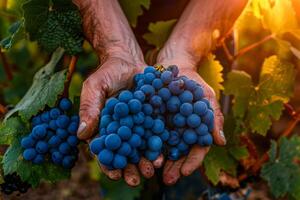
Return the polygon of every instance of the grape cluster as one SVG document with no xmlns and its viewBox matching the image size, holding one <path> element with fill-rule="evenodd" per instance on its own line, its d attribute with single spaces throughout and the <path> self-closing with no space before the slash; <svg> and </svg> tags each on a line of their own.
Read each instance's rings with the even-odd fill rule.
<svg viewBox="0 0 300 200">
<path fill-rule="evenodd" d="M 144 69 L 144 73 L 135 75 L 134 80 L 135 86 L 133 90 L 123 90 L 117 97 L 113 97 L 107 100 L 105 106 L 101 112 L 99 127 L 100 137 L 94 139 L 90 144 L 90 148 L 93 153 L 98 156 L 99 162 L 111 169 L 121 169 L 125 167 L 128 162 L 133 163 L 139 162 L 140 156 L 144 156 L 149 160 L 153 161 L 162 153 L 168 155 L 169 160 L 178 160 L 182 155 L 186 155 L 192 145 L 197 144 L 201 146 L 208 146 L 212 144 L 213 140 L 211 134 L 214 123 L 214 114 L 207 99 L 204 98 L 203 89 L 198 83 L 183 76 L 178 76 L 179 71 L 177 66 L 169 66 L 166 70 L 161 67 L 154 67 L 150 66 Z"/>
<path fill-rule="evenodd" d="M 72 168 L 74 165 L 77 159 L 78 150 L 77 146 L 79 143 L 76 133 L 78 128 L 79 118 L 77 115 L 70 117 L 66 113 L 71 109 L 72 105 L 71 101 L 67 98 L 63 98 L 59 103 L 58 107 L 51 108 L 50 110 L 47 110 L 32 118 L 32 130 L 29 135 L 24 137 L 21 141 L 21 145 L 24 149 L 23 156 L 25 160 L 30 161 L 35 164 L 41 164 L 47 159 L 51 160 L 54 164 L 63 166 L 65 168 Z"/>
<path fill-rule="evenodd" d="M 15 173 L 11 174 L 9 174 L 5 176 L 4 177 L 4 183 L 1 184 L 1 192 L 3 192 L 5 194 L 9 195 L 16 191 L 19 191 L 21 193 L 26 193 L 29 188 L 30 188 L 30 184 L 27 183 L 22 181 L 19 176 Z"/>
</svg>

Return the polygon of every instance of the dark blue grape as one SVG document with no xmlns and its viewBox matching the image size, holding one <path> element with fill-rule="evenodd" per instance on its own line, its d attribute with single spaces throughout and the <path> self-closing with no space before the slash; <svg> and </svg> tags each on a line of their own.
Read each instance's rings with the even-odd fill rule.
<svg viewBox="0 0 300 200">
<path fill-rule="evenodd" d="M 155 107 L 160 107 L 162 104 L 162 100 L 160 96 L 156 95 L 152 96 L 150 100 L 150 104 Z"/>
<path fill-rule="evenodd" d="M 133 95 L 131 91 L 127 90 L 123 90 L 119 95 L 118 97 L 119 101 L 127 103 L 128 102 L 133 98 Z"/>
<path fill-rule="evenodd" d="M 200 136 L 198 139 L 198 144 L 201 146 L 208 146 L 212 145 L 213 141 L 213 139 L 211 135 L 209 134 L 205 134 L 207 135 Z"/>
<path fill-rule="evenodd" d="M 64 142 L 60 144 L 59 147 L 59 152 L 66 155 L 67 154 L 69 154 L 71 150 L 71 146 L 66 142 Z"/>
<path fill-rule="evenodd" d="M 144 114 L 147 115 L 151 115 L 153 112 L 153 107 L 149 104 L 145 103 L 147 104 L 143 104 L 143 108 L 142 109 Z"/>
<path fill-rule="evenodd" d="M 168 101 L 169 100 L 171 96 L 171 92 L 170 91 L 168 88 L 162 88 L 158 91 L 158 95 L 162 98 L 163 101 Z"/>
<path fill-rule="evenodd" d="M 171 160 L 178 160 L 180 156 L 180 152 L 176 147 L 172 147 L 171 149 L 170 147 L 169 154 L 168 158 Z"/>
<path fill-rule="evenodd" d="M 100 151 L 104 149 L 105 147 L 105 140 L 106 136 L 103 136 L 93 139 L 89 145 L 91 152 L 97 155 L 101 152 Z"/>
<path fill-rule="evenodd" d="M 24 153 L 23 151 L 23 156 L 25 160 L 29 161 L 34 159 L 37 153 L 35 149 L 33 148 L 27 148 L 29 149 L 25 149 Z"/>
<path fill-rule="evenodd" d="M 155 119 L 154 122 L 152 129 L 153 133 L 158 134 L 162 133 L 165 129 L 165 126 L 163 121 L 159 119 Z"/>
<path fill-rule="evenodd" d="M 163 87 L 163 83 L 161 79 L 157 78 L 153 80 L 152 85 L 156 90 L 157 90 Z"/>
<path fill-rule="evenodd" d="M 47 123 L 51 120 L 50 115 L 48 111 L 44 112 L 41 114 L 41 121 L 45 123 Z"/>
<path fill-rule="evenodd" d="M 193 106 L 194 113 L 195 113 L 202 116 L 206 114 L 208 109 L 206 103 L 204 103 L 204 102 L 200 100 L 200 101 L 195 102 Z"/>
<path fill-rule="evenodd" d="M 144 102 L 146 97 L 145 98 L 145 94 L 140 90 L 136 90 L 138 91 L 135 91 L 133 95 L 134 97 L 135 98 L 142 102 Z"/>
<path fill-rule="evenodd" d="M 160 151 L 162 147 L 162 141 L 160 137 L 153 135 L 155 136 L 151 136 L 148 140 L 148 143 L 147 143 L 150 150 L 153 151 Z"/>
<path fill-rule="evenodd" d="M 124 117 L 128 115 L 129 113 L 129 109 L 128 105 L 122 102 L 118 103 L 117 103 L 114 108 L 114 112 L 117 116 L 122 117 Z"/>
<path fill-rule="evenodd" d="M 126 126 L 130 128 L 132 128 L 134 124 L 133 119 L 131 116 L 127 116 L 120 119 L 120 126 Z"/>
<path fill-rule="evenodd" d="M 105 149 L 101 151 L 98 155 L 98 159 L 100 162 L 101 163 L 105 165 L 110 165 L 113 160 L 114 156 L 113 152 L 107 149 Z"/>
<path fill-rule="evenodd" d="M 76 147 L 79 143 L 79 141 L 77 137 L 73 135 L 70 135 L 67 139 L 68 144 L 71 146 Z"/>
<path fill-rule="evenodd" d="M 126 157 L 123 156 L 118 154 L 115 154 L 113 161 L 113 167 L 116 169 L 121 169 L 125 168 L 126 164 L 127 166 L 127 161 Z"/>
<path fill-rule="evenodd" d="M 135 114 L 141 111 L 142 109 L 142 105 L 140 101 L 136 99 L 131 99 L 128 103 L 129 109 L 131 113 Z"/>
<path fill-rule="evenodd" d="M 121 139 L 117 134 L 113 133 L 114 134 L 110 134 L 106 136 L 105 141 L 105 145 L 108 150 L 114 150 L 118 149 L 121 145 Z"/>
<path fill-rule="evenodd" d="M 186 124 L 186 118 L 182 115 L 180 113 L 176 113 L 178 114 L 175 114 L 173 118 L 173 122 L 176 127 L 184 127 Z"/>
<path fill-rule="evenodd" d="M 147 150 L 145 153 L 146 158 L 151 161 L 153 161 L 157 159 L 160 154 L 160 152 L 158 151 L 153 151 Z"/>
<path fill-rule="evenodd" d="M 57 119 L 61 114 L 61 113 L 60 109 L 56 108 L 53 108 L 51 109 L 49 114 L 50 114 L 51 119 Z"/>
<path fill-rule="evenodd" d="M 147 73 L 145 74 L 144 75 L 144 83 L 147 84 L 152 84 L 153 80 L 156 78 L 155 74 L 151 73 Z"/>
<path fill-rule="evenodd" d="M 72 106 L 72 102 L 68 99 L 67 98 L 63 98 L 63 100 L 62 98 L 59 104 L 59 107 L 61 110 L 66 111 L 70 110 Z"/>
<path fill-rule="evenodd" d="M 136 134 L 132 134 L 132 135 L 128 141 L 129 144 L 133 147 L 139 147 L 141 144 L 141 137 L 140 136 Z"/>
<path fill-rule="evenodd" d="M 199 126 L 201 122 L 201 118 L 197 115 L 195 114 L 193 114 L 187 117 L 187 125 L 192 128 L 195 128 Z"/>
<path fill-rule="evenodd" d="M 117 153 L 124 156 L 129 156 L 132 150 L 131 146 L 126 142 L 123 142 L 121 146 L 118 150 Z"/>
<path fill-rule="evenodd" d="M 190 91 L 186 90 L 184 92 L 179 95 L 179 98 L 182 103 L 192 103 L 193 101 L 193 95 Z"/>
<path fill-rule="evenodd" d="M 184 116 L 188 116 L 192 114 L 193 112 L 193 108 L 192 104 L 188 103 L 183 103 L 180 107 L 180 113 Z"/>
<path fill-rule="evenodd" d="M 142 137 L 144 135 L 145 131 L 146 130 L 142 127 L 144 126 L 134 126 L 132 130 L 134 130 L 132 131 Z"/>
<path fill-rule="evenodd" d="M 191 145 L 191 144 L 195 144 L 197 141 L 197 137 L 198 139 L 197 135 L 193 129 L 186 129 L 183 134 L 183 139 L 185 143 Z"/>
<path fill-rule="evenodd" d="M 109 124 L 106 129 L 106 133 L 108 134 L 113 133 L 117 133 L 118 128 L 119 130 L 120 125 L 118 121 L 114 121 L 110 123 Z"/>
<path fill-rule="evenodd" d="M 180 138 L 178 132 L 172 130 L 172 131 L 169 132 L 170 134 L 168 141 L 167 141 L 169 145 L 175 146 L 176 145 L 180 142 Z"/>
<path fill-rule="evenodd" d="M 122 140 L 128 140 L 131 136 L 132 134 L 131 129 L 126 126 L 122 126 L 118 129 L 117 133 Z"/>
<path fill-rule="evenodd" d="M 22 138 L 21 142 L 21 146 L 26 149 L 33 147 L 34 147 L 36 141 L 30 136 L 28 136 L 23 138 Z"/>
<path fill-rule="evenodd" d="M 172 96 L 167 102 L 167 110 L 170 112 L 174 113 L 178 112 L 181 105 L 181 103 L 178 97 L 176 96 Z"/>
<path fill-rule="evenodd" d="M 45 159 L 44 155 L 40 154 L 35 155 L 37 156 L 31 161 L 35 164 L 42 164 L 45 160 Z"/>
<path fill-rule="evenodd" d="M 65 129 L 58 128 L 56 131 L 56 135 L 62 139 L 63 139 L 67 138 L 69 134 L 68 133 Z"/>
<path fill-rule="evenodd" d="M 47 152 L 48 150 L 48 144 L 44 141 L 38 141 L 36 145 L 36 151 L 39 153 L 43 154 Z"/>
<path fill-rule="evenodd" d="M 57 119 L 56 121 L 56 125 L 60 128 L 64 128 L 63 129 L 68 127 L 70 120 L 70 118 L 68 116 L 64 115 L 60 115 Z"/>
</svg>

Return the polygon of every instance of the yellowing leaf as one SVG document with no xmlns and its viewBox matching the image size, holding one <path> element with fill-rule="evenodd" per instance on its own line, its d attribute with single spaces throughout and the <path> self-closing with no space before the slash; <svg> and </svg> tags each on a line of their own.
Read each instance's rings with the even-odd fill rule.
<svg viewBox="0 0 300 200">
<path fill-rule="evenodd" d="M 143 35 L 143 37 L 147 42 L 148 44 L 153 45 L 157 48 L 161 48 L 164 44 L 168 38 L 172 30 L 172 29 L 176 22 L 176 19 L 171 19 L 173 20 L 163 21 L 159 21 L 155 23 L 150 23 L 148 29 L 150 32 Z"/>
<path fill-rule="evenodd" d="M 119 0 L 121 6 L 130 23 L 133 27 L 135 27 L 137 23 L 137 17 L 143 14 L 143 10 L 142 7 L 146 8 L 144 9 L 149 9 L 151 0 Z"/>
<path fill-rule="evenodd" d="M 199 65 L 198 72 L 203 79 L 213 88 L 215 92 L 218 99 L 219 99 L 220 95 L 220 90 L 223 90 L 224 88 L 222 84 L 221 84 L 224 80 L 222 76 L 224 74 L 222 73 L 223 67 L 219 61 L 215 60 L 215 56 L 211 54 L 210 53 Z"/>
</svg>

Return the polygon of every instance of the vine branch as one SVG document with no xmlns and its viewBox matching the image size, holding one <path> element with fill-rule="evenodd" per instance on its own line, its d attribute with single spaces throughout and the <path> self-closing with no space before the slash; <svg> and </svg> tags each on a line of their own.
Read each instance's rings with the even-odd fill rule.
<svg viewBox="0 0 300 200">
<path fill-rule="evenodd" d="M 258 41 L 254 43 L 239 50 L 233 57 L 233 59 L 235 59 L 244 54 L 255 48 L 268 41 L 269 41 L 269 40 L 274 38 L 274 34 L 270 34 L 272 35 L 269 35 Z"/>
<path fill-rule="evenodd" d="M 78 57 L 76 56 L 72 56 L 69 64 L 68 71 L 65 84 L 64 89 L 64 91 L 63 96 L 66 97 L 68 96 L 68 93 L 71 80 L 76 68 L 76 64 L 78 60 Z"/>
<path fill-rule="evenodd" d="M 8 80 L 12 80 L 13 76 L 11 69 L 7 61 L 7 59 L 4 53 L 0 50 L 0 57 L 2 61 L 4 69 L 5 72 Z"/>
</svg>

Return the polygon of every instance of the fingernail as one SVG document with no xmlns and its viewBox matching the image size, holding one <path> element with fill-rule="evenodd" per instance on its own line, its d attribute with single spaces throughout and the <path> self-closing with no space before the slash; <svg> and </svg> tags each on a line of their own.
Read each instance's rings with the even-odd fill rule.
<svg viewBox="0 0 300 200">
<path fill-rule="evenodd" d="M 86 122 L 81 122 L 81 123 L 77 131 L 78 134 L 81 135 L 82 135 L 82 134 L 86 128 L 87 126 Z"/>
<path fill-rule="evenodd" d="M 222 138 L 225 146 L 226 143 L 226 139 L 223 131 L 221 129 L 219 133 L 219 134 Z"/>
</svg>

